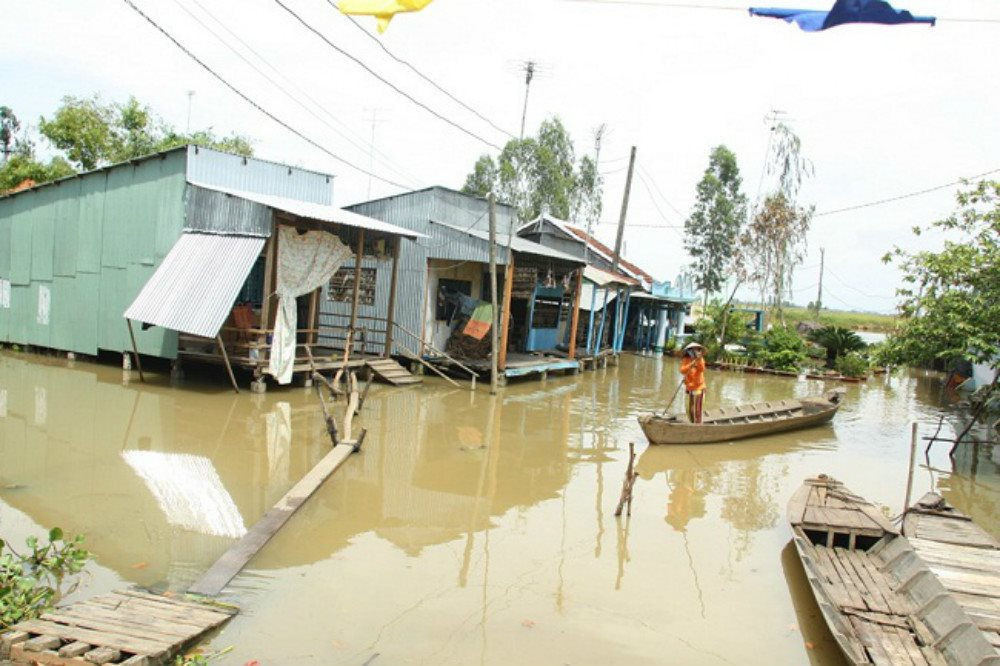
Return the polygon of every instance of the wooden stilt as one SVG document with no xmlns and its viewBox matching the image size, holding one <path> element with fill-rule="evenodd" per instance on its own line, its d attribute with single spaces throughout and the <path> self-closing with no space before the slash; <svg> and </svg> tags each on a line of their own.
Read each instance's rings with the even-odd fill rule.
<svg viewBox="0 0 1000 666">
<path fill-rule="evenodd" d="M 360 294 L 360 287 L 364 249 L 365 229 L 358 229 L 358 237 L 355 258 L 355 267 L 349 335 L 352 337 L 349 343 L 353 347 L 353 336 L 356 326 Z"/>
<path fill-rule="evenodd" d="M 501 333 L 500 346 L 498 352 L 498 367 L 501 372 L 506 369 L 507 351 L 509 337 L 510 315 L 510 308 L 514 278 L 514 257 L 512 252 L 508 253 L 508 263 L 506 267 L 503 300 L 501 315 Z"/>
<path fill-rule="evenodd" d="M 140 381 L 144 382 L 144 376 L 138 351 L 132 323 L 131 319 L 126 319 L 130 336 L 137 367 L 139 373 Z"/>
<path fill-rule="evenodd" d="M 570 331 L 570 338 L 568 346 L 568 356 L 570 360 L 575 359 L 577 340 L 577 332 L 579 320 L 579 308 L 582 291 L 583 273 L 583 266 L 577 272 L 572 311 Z"/>
<path fill-rule="evenodd" d="M 393 247 L 393 260 L 391 274 L 386 330 L 383 357 L 388 358 L 392 356 L 394 335 L 395 319 L 394 312 L 395 308 L 398 274 L 398 267 L 402 238 L 396 237 Z"/>
<path fill-rule="evenodd" d="M 223 357 L 224 363 L 226 368 L 234 390 L 238 393 L 240 392 L 225 346 L 220 335 L 217 334 L 216 340 Z"/>
</svg>

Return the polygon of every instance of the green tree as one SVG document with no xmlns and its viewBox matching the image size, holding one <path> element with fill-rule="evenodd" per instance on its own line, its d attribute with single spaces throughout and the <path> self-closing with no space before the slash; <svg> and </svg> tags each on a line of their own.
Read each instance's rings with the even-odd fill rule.
<svg viewBox="0 0 1000 666">
<path fill-rule="evenodd" d="M 16 137 L 21 127 L 19 120 L 10 107 L 0 105 L 0 151 L 3 157 L 3 163 L 7 160 L 14 151 L 16 141 Z"/>
<path fill-rule="evenodd" d="M 735 154 L 723 145 L 718 145 L 710 154 L 709 165 L 697 187 L 697 199 L 693 211 L 685 222 L 685 248 L 694 259 L 694 270 L 697 288 L 704 290 L 706 305 L 710 294 L 718 292 L 725 283 L 731 263 L 737 251 L 737 243 L 746 215 L 746 197 L 741 191 L 742 183 Z"/>
<path fill-rule="evenodd" d="M 104 103 L 98 95 L 89 98 L 64 97 L 61 105 L 50 119 L 42 117 L 39 124 L 39 131 L 79 169 L 90 170 L 189 143 L 249 156 L 253 153 L 249 140 L 239 135 L 219 138 L 207 129 L 188 134 L 180 133 L 153 114 L 149 107 L 131 97 L 124 103 Z"/>
<path fill-rule="evenodd" d="M 527 221 L 546 211 L 559 218 L 572 219 L 582 211 L 600 211 L 601 180 L 592 161 L 586 156 L 577 163 L 571 137 L 557 116 L 543 122 L 536 137 L 509 140 L 497 158 L 487 155 L 480 156 L 467 178 L 461 191 L 483 197 L 492 190 L 502 200 L 514 206 L 521 221 Z"/>
<path fill-rule="evenodd" d="M 793 268 L 804 259 L 806 248 L 806 239 L 813 212 L 813 208 L 805 209 L 794 205 L 783 193 L 779 192 L 766 198 L 760 210 L 755 214 L 748 227 L 745 246 L 760 267 L 756 274 L 762 292 L 771 294 L 773 308 L 777 313 L 780 324 L 785 325 L 783 305 L 783 295 L 790 290 Z"/>
<path fill-rule="evenodd" d="M 929 226 L 952 235 L 940 251 L 908 252 L 897 247 L 883 258 L 885 262 L 896 261 L 903 272 L 906 286 L 896 292 L 902 299 L 900 308 L 903 319 L 901 327 L 889 340 L 897 360 L 904 363 L 923 364 L 936 360 L 965 359 L 972 362 L 995 363 L 1000 356 L 1000 181 L 982 181 L 957 194 L 958 210 L 948 218 L 933 223 Z M 913 231 L 918 234 L 923 230 L 918 226 Z"/>
<path fill-rule="evenodd" d="M 17 117 L 10 107 L 0 106 L 0 147 L 4 158 L 0 165 L 0 193 L 10 190 L 29 180 L 40 183 L 72 175 L 76 172 L 63 157 L 52 157 L 47 164 L 36 158 L 33 142 L 28 137 Z"/>
<path fill-rule="evenodd" d="M 857 333 L 846 328 L 835 326 L 827 326 L 813 331 L 808 334 L 809 339 L 825 348 L 827 367 L 835 367 L 838 358 L 850 352 L 856 352 L 862 350 L 867 346 Z"/>
</svg>

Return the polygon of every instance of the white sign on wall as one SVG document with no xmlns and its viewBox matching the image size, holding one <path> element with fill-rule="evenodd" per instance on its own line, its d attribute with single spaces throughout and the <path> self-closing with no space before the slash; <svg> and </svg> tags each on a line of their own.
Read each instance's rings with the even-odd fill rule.
<svg viewBox="0 0 1000 666">
<path fill-rule="evenodd" d="M 38 299 L 37 324 L 47 326 L 49 323 L 50 307 L 51 301 L 50 288 L 45 285 L 39 285 L 38 290 Z"/>
<path fill-rule="evenodd" d="M 4 279 L 0 279 L 0 308 L 7 309 L 11 308 L 11 281 Z"/>
<path fill-rule="evenodd" d="M 7 389 L 0 389 L 0 418 L 7 418 Z"/>
</svg>

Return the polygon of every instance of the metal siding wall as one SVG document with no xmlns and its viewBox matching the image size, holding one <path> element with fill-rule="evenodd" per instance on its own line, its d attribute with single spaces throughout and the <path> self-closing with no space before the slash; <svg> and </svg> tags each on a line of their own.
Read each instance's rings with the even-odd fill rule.
<svg viewBox="0 0 1000 666">
<path fill-rule="evenodd" d="M 92 273 L 78 273 L 72 281 L 70 302 L 57 314 L 61 322 L 69 322 L 72 329 L 72 336 L 65 348 L 78 353 L 94 355 L 98 348 L 100 276 Z"/>
<path fill-rule="evenodd" d="M 130 165 L 123 165 L 107 172 L 107 185 L 105 193 L 104 212 L 101 243 L 101 267 L 126 268 L 129 243 L 126 226 L 128 220 L 133 213 L 131 202 L 132 169 Z"/>
<path fill-rule="evenodd" d="M 218 192 L 188 185 L 185 194 L 185 229 L 218 233 L 237 234 L 264 237 L 269 237 L 271 233 L 273 216 L 270 208 L 261 204 Z"/>
<path fill-rule="evenodd" d="M 140 325 L 133 324 L 137 347 L 141 353 L 171 359 L 176 358 L 177 344 L 177 332 L 157 327 L 142 331 Z M 155 267 L 136 264 L 130 264 L 126 270 L 126 283 L 125 288 L 122 292 L 122 305 L 118 312 L 122 331 L 122 337 L 127 349 L 131 349 L 131 342 L 127 333 L 127 324 L 122 314 L 137 297 L 142 288 L 155 272 Z"/>
<path fill-rule="evenodd" d="M 188 147 L 187 180 L 191 182 L 238 190 L 288 197 L 323 204 L 333 204 L 333 176 L 252 158 L 245 158 L 209 149 Z"/>
<path fill-rule="evenodd" d="M 31 267 L 30 276 L 32 281 L 39 280 L 51 281 L 53 276 L 55 207 L 57 201 L 58 187 L 48 187 L 32 193 L 33 205 L 26 213 L 27 221 L 31 228 Z"/>
<path fill-rule="evenodd" d="M 128 305 L 124 296 L 127 286 L 128 275 L 126 269 L 104 266 L 99 277 L 98 330 L 97 348 L 113 351 L 122 351 L 127 349 L 125 342 L 126 324 L 122 314 Z"/>
<path fill-rule="evenodd" d="M 50 347 L 52 321 L 51 310 L 53 295 L 53 285 L 51 281 L 35 280 L 30 288 L 31 299 L 28 312 L 26 314 L 28 318 L 26 325 L 28 336 L 27 343 L 43 347 Z M 39 318 L 39 303 L 42 297 L 41 295 L 44 291 L 48 291 L 49 305 L 48 321 L 44 324 Z"/>
<path fill-rule="evenodd" d="M 158 190 L 161 177 L 161 160 L 153 159 L 138 163 L 133 169 L 133 182 L 129 189 L 132 197 L 133 208 L 131 213 L 124 223 L 129 244 L 127 258 L 127 263 L 137 263 L 151 267 L 155 262 L 156 229 L 160 199 Z"/>
<path fill-rule="evenodd" d="M 100 272 L 102 248 L 104 209 L 107 183 L 107 173 L 99 173 L 81 178 L 79 216 L 77 226 L 77 273 L 96 274 Z"/>
<path fill-rule="evenodd" d="M 10 266 L 10 279 L 13 284 L 20 285 L 29 285 L 31 278 L 31 259 L 32 255 L 31 246 L 32 232 L 29 215 L 24 206 L 25 199 L 21 199 L 17 204 L 11 219 Z"/>
<path fill-rule="evenodd" d="M 57 186 L 61 190 L 59 199 L 55 204 L 55 228 L 53 272 L 56 276 L 70 277 L 75 276 L 77 267 L 78 229 L 79 222 L 80 206 L 81 179 L 74 179 Z"/>
<path fill-rule="evenodd" d="M 157 191 L 159 202 L 157 208 L 155 252 L 157 266 L 165 257 L 179 237 L 183 229 L 185 218 L 185 198 L 187 187 L 186 175 L 187 169 L 187 151 L 179 151 L 167 155 L 161 162 L 161 179 Z"/>
<path fill-rule="evenodd" d="M 14 343 L 25 344 L 29 343 L 29 322 L 33 320 L 34 313 L 32 307 L 35 303 L 33 296 L 33 287 L 29 285 L 14 285 L 11 289 L 11 300 L 9 341 Z"/>
</svg>

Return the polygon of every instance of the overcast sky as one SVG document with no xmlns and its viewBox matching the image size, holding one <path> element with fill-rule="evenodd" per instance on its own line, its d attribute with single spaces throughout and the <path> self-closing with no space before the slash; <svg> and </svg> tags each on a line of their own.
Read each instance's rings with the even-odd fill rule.
<svg viewBox="0 0 1000 666">
<path fill-rule="evenodd" d="M 1000 133 L 996 43 L 1000 43 L 1000 5 L 993 0 L 897 0 L 896 7 L 942 18 L 937 26 L 845 26 L 821 33 L 804 33 L 778 20 L 751 17 L 737 6 L 687 0 L 705 9 L 549 0 L 436 0 L 421 12 L 397 17 L 381 39 L 385 45 L 505 131 L 518 133 L 524 89 L 519 63 L 530 58 L 541 64 L 527 106 L 529 133 L 545 118 L 557 114 L 570 130 L 579 153 L 593 151 L 593 129 L 603 122 L 609 126 L 599 165 L 605 176 L 605 221 L 596 234 L 611 245 L 623 193 L 629 146 L 637 145 L 641 179 L 634 180 L 623 254 L 661 279 L 672 279 L 688 260 L 680 231 L 712 147 L 723 142 L 736 153 L 749 197 L 769 188 L 761 172 L 768 136 L 767 114 L 774 108 L 786 113 L 816 171 L 800 197 L 820 213 L 928 188 L 1000 168 Z M 136 4 L 230 82 L 286 122 L 346 160 L 368 169 L 374 112 L 374 172 L 409 188 L 438 184 L 459 188 L 478 155 L 497 151 L 416 106 L 321 41 L 272 0 L 135 0 Z M 1 2 L 5 43 L 0 59 L 0 101 L 30 123 L 57 107 L 61 96 L 99 94 L 117 102 L 133 94 L 178 128 L 190 127 L 249 135 L 259 156 L 335 174 L 335 201 L 340 206 L 401 191 L 397 186 L 369 178 L 301 140 L 256 111 L 206 73 L 120 0 Z M 815 218 L 809 237 L 809 254 L 794 277 L 797 303 L 815 298 L 820 246 L 826 249 L 825 305 L 891 312 L 900 275 L 879 260 L 891 246 L 934 247 L 940 236 L 913 238 L 909 228 L 944 216 L 953 209 L 954 187 L 888 204 Z M 325 0 L 281 0 L 322 33 L 421 102 L 489 142 L 501 146 L 507 137 L 393 61 Z M 806 0 L 784 5 L 823 9 L 828 5 Z M 958 22 L 946 18 L 991 19 L 998 22 Z M 223 45 L 221 37 L 254 66 Z M 360 19 L 373 32 L 374 20 Z"/>
</svg>

